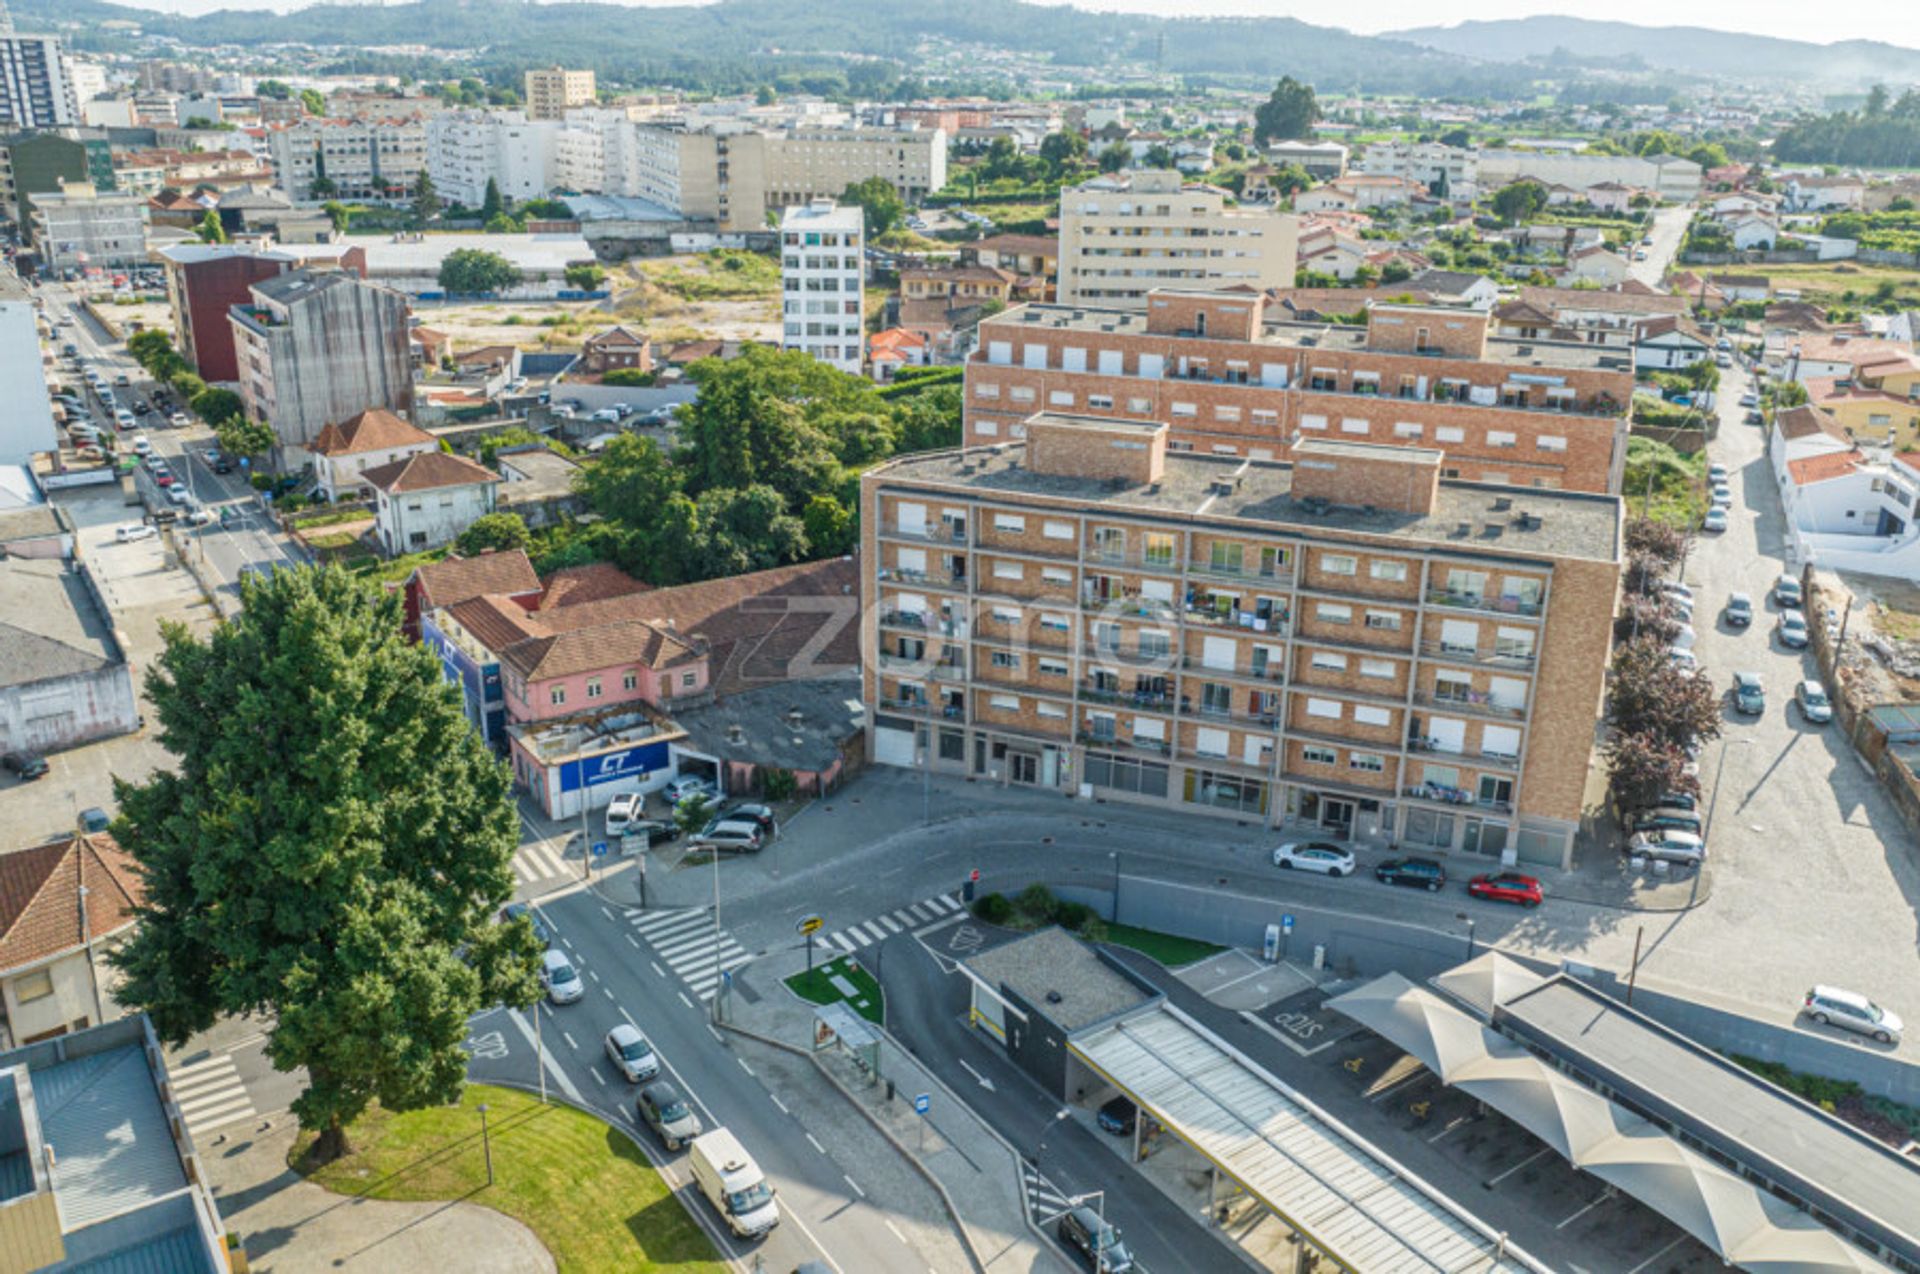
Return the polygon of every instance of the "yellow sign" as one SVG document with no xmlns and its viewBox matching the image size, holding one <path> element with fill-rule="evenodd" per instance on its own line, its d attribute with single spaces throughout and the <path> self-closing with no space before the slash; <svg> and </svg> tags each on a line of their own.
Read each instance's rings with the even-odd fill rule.
<svg viewBox="0 0 1920 1274">
<path fill-rule="evenodd" d="M 804 918 L 797 923 L 797 931 L 802 935 L 811 935 L 824 927 L 824 919 L 818 915 L 813 915 Z"/>
</svg>

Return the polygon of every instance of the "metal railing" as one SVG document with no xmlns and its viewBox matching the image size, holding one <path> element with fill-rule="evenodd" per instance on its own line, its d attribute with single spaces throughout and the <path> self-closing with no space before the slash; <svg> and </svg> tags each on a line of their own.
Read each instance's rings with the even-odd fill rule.
<svg viewBox="0 0 1920 1274">
<path fill-rule="evenodd" d="M 1448 660 L 1509 667 L 1519 669 L 1531 669 L 1537 661 L 1535 652 L 1505 653 L 1495 650 L 1484 651 L 1477 647 L 1463 647 L 1450 645 L 1442 640 L 1427 640 L 1420 645 L 1420 652 L 1423 656 L 1436 657 Z"/>
<path fill-rule="evenodd" d="M 1543 603 L 1514 597 L 1492 597 L 1482 594 L 1455 592 L 1443 589 L 1429 589 L 1424 597 L 1428 604 L 1500 614 L 1537 617 L 1543 613 Z"/>
<path fill-rule="evenodd" d="M 1513 706 L 1496 703 L 1484 692 L 1472 692 L 1468 698 L 1437 694 L 1429 691 L 1415 691 L 1412 697 L 1413 703 L 1434 708 L 1508 720 L 1525 720 L 1528 714 L 1526 706 Z"/>
</svg>

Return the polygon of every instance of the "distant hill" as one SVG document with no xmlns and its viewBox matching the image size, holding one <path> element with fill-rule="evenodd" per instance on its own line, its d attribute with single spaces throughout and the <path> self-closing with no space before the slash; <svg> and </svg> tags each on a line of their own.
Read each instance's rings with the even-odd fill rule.
<svg viewBox="0 0 1920 1274">
<path fill-rule="evenodd" d="M 320 4 L 293 12 L 227 11 L 188 18 L 93 0 L 10 0 L 20 26 L 128 21 L 194 46 L 291 42 L 348 48 L 419 43 L 464 56 L 479 66 L 503 69 L 556 63 L 593 68 L 625 80 L 656 79 L 672 83 L 717 74 L 717 68 L 772 64 L 798 57 L 840 60 L 847 54 L 905 61 L 921 38 L 933 35 L 1052 57 L 1065 66 L 1099 67 L 1118 57 L 1186 74 L 1259 81 L 1290 74 L 1314 82 L 1323 92 L 1365 90 L 1474 95 L 1526 88 L 1540 72 L 1441 52 L 1404 41 L 1361 36 L 1288 18 L 1158 18 L 998 0 L 924 0 L 907 6 L 887 0 L 726 0 L 703 6 L 628 7 L 591 3 L 526 3 L 522 0 L 424 0 L 387 6 Z"/>
<path fill-rule="evenodd" d="M 1746 78 L 1778 78 L 1795 82 L 1843 85 L 1857 90 L 1874 81 L 1898 85 L 1920 83 L 1920 51 L 1870 40 L 1821 44 L 1690 27 L 1654 27 L 1562 16 L 1537 16 L 1523 19 L 1463 22 L 1454 26 L 1417 28 L 1388 33 L 1383 37 L 1465 57 L 1511 63 L 1572 51 L 1582 58 L 1637 59 L 1648 67 L 1706 75 Z"/>
</svg>

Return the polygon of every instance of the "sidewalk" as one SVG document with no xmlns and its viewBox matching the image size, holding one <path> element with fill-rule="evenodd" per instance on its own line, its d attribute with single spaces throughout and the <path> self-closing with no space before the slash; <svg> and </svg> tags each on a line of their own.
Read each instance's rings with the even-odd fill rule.
<svg viewBox="0 0 1920 1274">
<path fill-rule="evenodd" d="M 525 1225 L 487 1207 L 458 1201 L 399 1202 L 349 1198 L 309 1183 L 286 1165 L 298 1129 L 295 1119 L 285 1116 L 257 1134 L 252 1123 L 233 1145 L 207 1145 L 201 1154 L 225 1228 L 240 1236 L 252 1270 L 281 1274 L 321 1274 L 328 1271 L 426 1270 L 444 1267 L 448 1253 L 459 1252 L 461 1268 L 469 1274 L 530 1274 L 556 1270 L 554 1259 Z"/>
<path fill-rule="evenodd" d="M 1027 1225 L 1020 1158 L 963 1102 L 882 1030 L 880 1074 L 892 1082 L 896 1096 L 889 1102 L 886 1082 L 874 1082 L 838 1047 L 811 1054 L 815 1064 L 788 1052 L 781 1058 L 797 1092 L 809 1094 L 808 1124 L 837 1118 L 873 1138 L 876 1127 L 889 1145 L 898 1173 L 920 1182 L 930 1175 L 964 1223 L 968 1247 L 990 1274 L 1064 1270 L 1056 1254 Z M 813 1008 L 785 988 L 783 979 L 805 968 L 805 952 L 787 949 L 769 955 L 750 966 L 755 999 L 735 993 L 725 1025 L 806 1053 L 814 1036 Z M 913 1112 L 913 1094 L 932 1093 L 936 1114 L 924 1121 Z M 954 1233 L 950 1214 L 941 1205 L 931 1219 Z M 950 1242 L 963 1269 L 970 1265 L 958 1242 Z M 869 1172 L 883 1168 L 878 1158 L 867 1160 Z M 929 1200 L 939 1197 L 927 1187 Z"/>
</svg>

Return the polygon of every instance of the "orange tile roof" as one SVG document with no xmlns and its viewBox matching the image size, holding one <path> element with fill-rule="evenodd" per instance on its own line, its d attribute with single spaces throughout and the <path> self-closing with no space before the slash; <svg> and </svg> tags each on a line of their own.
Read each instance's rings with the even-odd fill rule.
<svg viewBox="0 0 1920 1274">
<path fill-rule="evenodd" d="M 497 483 L 502 480 L 494 471 L 472 460 L 434 450 L 364 471 L 362 479 L 377 489 L 394 494 L 481 483 Z"/>
<path fill-rule="evenodd" d="M 102 939 L 133 923 L 143 892 L 136 864 L 108 834 L 69 837 L 27 849 L 0 854 L 0 971 L 20 968 L 84 946 L 87 941 Z M 86 934 L 80 927 L 80 888 L 86 888 Z"/>
<path fill-rule="evenodd" d="M 547 577 L 534 610 L 544 611 L 651 591 L 652 586 L 636 579 L 612 563 L 597 562 L 555 571 Z"/>
<path fill-rule="evenodd" d="M 1784 439 L 1795 440 L 1823 434 L 1851 445 L 1852 440 L 1830 414 L 1808 403 L 1776 414 L 1774 426 Z"/>
<path fill-rule="evenodd" d="M 308 449 L 316 454 L 327 456 L 354 454 L 393 449 L 413 445 L 438 446 L 434 437 L 385 409 L 373 408 L 362 412 L 341 423 L 326 425 Z"/>
<path fill-rule="evenodd" d="M 541 583 L 527 554 L 521 549 L 478 554 L 472 557 L 453 556 L 417 567 L 412 577 L 420 596 L 423 610 L 446 606 L 487 594 L 516 595 L 532 593 L 540 589 Z"/>
<path fill-rule="evenodd" d="M 1858 450 L 1848 452 L 1839 452 L 1805 457 L 1789 461 L 1788 466 L 1790 478 L 1798 485 L 1803 486 L 1840 477 L 1852 472 L 1865 459 Z"/>
</svg>

